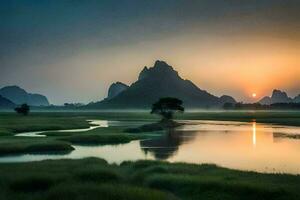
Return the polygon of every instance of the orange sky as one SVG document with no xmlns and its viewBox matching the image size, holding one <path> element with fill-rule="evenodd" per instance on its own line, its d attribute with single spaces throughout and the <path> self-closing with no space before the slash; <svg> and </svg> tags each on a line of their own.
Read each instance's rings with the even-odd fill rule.
<svg viewBox="0 0 300 200">
<path fill-rule="evenodd" d="M 225 43 L 211 44 L 211 50 L 199 50 L 199 56 L 194 55 L 190 64 L 191 70 L 184 73 L 188 77 L 197 82 L 199 86 L 207 84 L 206 88 L 209 88 L 219 94 L 223 91 L 228 91 L 242 100 L 248 101 L 252 93 L 256 93 L 258 99 L 266 95 L 270 94 L 272 90 L 276 88 L 289 91 L 292 96 L 300 93 L 300 43 L 295 41 L 290 41 L 282 39 L 256 38 L 248 38 L 243 40 L 229 39 Z M 235 94 L 234 90 L 242 94 Z"/>
<path fill-rule="evenodd" d="M 225 37 L 216 35 L 208 37 L 205 35 L 193 35 L 188 37 L 184 36 L 175 37 L 167 39 L 148 42 L 143 42 L 126 46 L 118 46 L 99 51 L 100 50 L 88 50 L 67 58 L 48 65 L 47 75 L 52 75 L 57 77 L 53 87 L 61 88 L 65 91 L 71 91 L 75 88 L 81 91 L 87 91 L 91 94 L 85 97 L 87 102 L 89 99 L 98 100 L 106 96 L 107 90 L 109 86 L 112 82 L 121 81 L 127 84 L 130 84 L 137 80 L 138 75 L 144 66 L 153 66 L 155 59 L 164 60 L 174 67 L 183 78 L 191 80 L 199 87 L 206 90 L 215 95 L 220 96 L 224 94 L 232 95 L 239 101 L 252 102 L 256 101 L 266 95 L 270 95 L 273 89 L 279 89 L 287 91 L 290 96 L 295 96 L 300 93 L 300 68 L 299 64 L 300 46 L 298 41 L 292 41 L 280 38 L 255 37 L 241 38 L 229 36 Z M 58 63 L 62 66 L 72 66 L 71 73 L 76 75 L 75 77 L 66 75 L 70 72 L 68 68 L 61 68 L 59 75 L 55 67 Z M 70 95 L 69 99 L 76 98 L 77 94 L 73 96 L 70 94 L 62 92 L 62 95 Z M 255 100 L 251 97 L 252 93 L 258 94 Z"/>
<path fill-rule="evenodd" d="M 156 60 L 164 60 L 175 68 L 183 78 L 193 81 L 198 87 L 218 96 L 225 94 L 233 96 L 237 101 L 254 102 L 266 95 L 270 95 L 273 89 L 285 90 L 292 98 L 300 93 L 300 28 L 299 17 L 300 1 L 288 0 L 238 1 L 216 1 L 206 0 L 185 2 L 181 0 L 147 1 L 128 0 L 116 3 L 112 0 L 108 1 L 81 1 L 74 4 L 68 1 L 31 3 L 32 0 L 15 3 L 7 2 L 1 2 L 0 48 L 1 71 L 0 76 L 0 87 L 8 85 L 18 85 L 31 92 L 45 94 L 53 104 L 62 104 L 66 102 L 83 102 L 98 101 L 106 97 L 108 88 L 111 83 L 118 81 L 130 84 L 137 80 L 138 75 L 145 65 L 152 66 Z M 252 92 L 257 94 L 256 100 L 251 97 Z"/>
</svg>

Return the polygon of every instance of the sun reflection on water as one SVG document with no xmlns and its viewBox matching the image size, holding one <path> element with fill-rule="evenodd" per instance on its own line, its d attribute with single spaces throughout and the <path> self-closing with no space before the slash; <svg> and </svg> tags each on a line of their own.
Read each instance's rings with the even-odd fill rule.
<svg viewBox="0 0 300 200">
<path fill-rule="evenodd" d="M 256 146 L 256 122 L 253 122 L 252 125 L 252 142 L 254 149 Z"/>
</svg>

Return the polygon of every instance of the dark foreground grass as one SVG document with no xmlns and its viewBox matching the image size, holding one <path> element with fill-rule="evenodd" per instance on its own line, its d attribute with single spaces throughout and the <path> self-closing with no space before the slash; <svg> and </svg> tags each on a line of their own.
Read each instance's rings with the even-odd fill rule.
<svg viewBox="0 0 300 200">
<path fill-rule="evenodd" d="M 120 165 L 112 165 L 101 159 L 91 158 L 76 160 L 60 160 L 20 163 L 0 164 L 0 198 L 4 200 L 27 200 L 46 199 L 77 200 L 112 199 L 117 200 L 166 199 L 220 199 L 224 200 L 241 199 L 251 200 L 255 199 L 276 200 L 295 200 L 300 198 L 300 177 L 298 176 L 279 174 L 265 174 L 250 172 L 245 172 L 221 168 L 214 165 L 197 165 L 177 163 L 173 164 L 165 162 L 150 161 L 125 162 Z"/>
</svg>

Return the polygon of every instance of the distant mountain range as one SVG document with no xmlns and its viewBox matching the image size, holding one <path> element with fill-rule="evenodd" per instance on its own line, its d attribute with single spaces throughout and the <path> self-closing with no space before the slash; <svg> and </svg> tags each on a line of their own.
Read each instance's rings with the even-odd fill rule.
<svg viewBox="0 0 300 200">
<path fill-rule="evenodd" d="M 23 89 L 17 86 L 8 86 L 0 89 L 0 94 L 2 97 L 2 101 L 4 102 L 3 98 L 10 101 L 11 102 L 16 105 L 20 105 L 25 103 L 31 106 L 49 106 L 49 102 L 47 98 L 44 96 L 40 94 L 32 94 L 27 92 Z"/>
<path fill-rule="evenodd" d="M 130 109 L 150 108 L 153 103 L 162 97 L 175 97 L 183 100 L 185 108 L 215 108 L 222 107 L 224 103 L 236 103 L 235 99 L 230 96 L 225 95 L 220 97 L 215 96 L 199 88 L 189 80 L 185 80 L 180 77 L 177 71 L 176 71 L 164 61 L 156 61 L 153 67 L 145 67 L 140 73 L 137 81 L 129 86 L 120 82 L 115 83 L 109 88 L 108 97 L 101 101 L 87 105 L 88 108 L 111 109 L 121 109 L 125 108 Z"/>
<path fill-rule="evenodd" d="M 178 72 L 165 62 L 163 61 L 156 61 L 153 67 L 144 67 L 138 76 L 138 80 L 129 86 L 120 82 L 113 83 L 109 88 L 107 97 L 104 100 L 86 105 L 73 106 L 74 107 L 83 109 L 87 108 L 92 109 L 149 109 L 159 98 L 166 97 L 175 97 L 180 99 L 183 101 L 186 108 L 221 108 L 226 103 L 236 104 L 237 102 L 233 97 L 226 95 L 219 97 L 213 95 L 208 92 L 197 87 L 194 83 L 179 76 Z M 49 103 L 48 98 L 40 94 L 32 94 L 17 86 L 8 86 L 0 89 L 0 109 L 10 109 L 22 104 L 25 103 L 31 106 L 37 107 L 42 106 L 49 108 L 56 108 L 55 106 L 49 107 Z M 286 92 L 275 89 L 270 97 L 268 96 L 261 99 L 258 103 L 265 105 L 269 105 L 277 103 L 300 103 L 300 94 L 293 98 L 289 97 Z M 61 108 L 58 105 L 57 108 Z"/>
<path fill-rule="evenodd" d="M 275 89 L 276 90 L 273 90 L 271 97 L 267 96 L 262 98 L 258 103 L 262 104 L 263 105 L 269 105 L 277 103 L 300 103 L 300 94 L 297 96 L 293 98 L 289 97 L 286 92 Z"/>
</svg>

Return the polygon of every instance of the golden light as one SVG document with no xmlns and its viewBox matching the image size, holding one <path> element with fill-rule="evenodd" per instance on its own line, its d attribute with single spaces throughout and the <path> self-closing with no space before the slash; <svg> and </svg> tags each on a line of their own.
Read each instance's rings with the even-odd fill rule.
<svg viewBox="0 0 300 200">
<path fill-rule="evenodd" d="M 256 98 L 257 94 L 255 93 L 253 93 L 252 96 L 254 98 Z"/>
<path fill-rule="evenodd" d="M 256 145 L 256 122 L 253 122 L 252 125 L 252 142 L 254 148 Z"/>
</svg>

